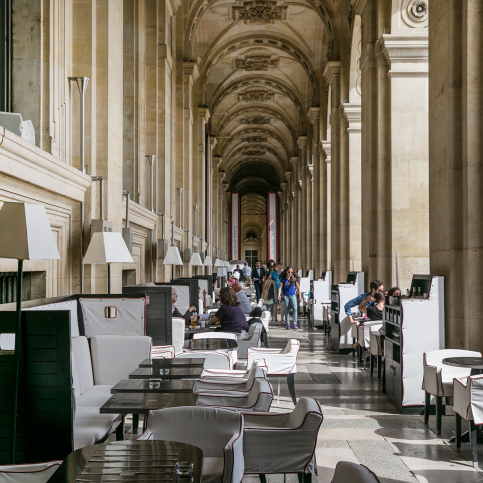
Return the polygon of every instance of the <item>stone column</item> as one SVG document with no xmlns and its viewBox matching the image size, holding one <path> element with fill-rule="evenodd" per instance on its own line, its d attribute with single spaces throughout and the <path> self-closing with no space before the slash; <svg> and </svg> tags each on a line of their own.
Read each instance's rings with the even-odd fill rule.
<svg viewBox="0 0 483 483">
<path fill-rule="evenodd" d="M 307 136 L 302 136 L 298 138 L 297 142 L 299 149 L 298 176 L 298 181 L 300 185 L 298 200 L 298 211 L 299 215 L 298 224 L 298 241 L 297 250 L 299 254 L 298 257 L 298 268 L 302 268 L 303 274 L 307 268 L 307 241 L 307 233 L 309 221 L 307 217 L 307 188 L 306 177 L 307 155 Z"/>
<path fill-rule="evenodd" d="M 284 268 L 289 264 L 293 264 L 294 254 L 294 238 L 293 234 L 295 226 L 294 223 L 294 209 L 295 205 L 293 193 L 293 185 L 292 172 L 288 170 L 285 174 L 288 183 L 287 192 L 287 223 L 286 238 L 287 250 L 285 256 L 285 260 L 283 260 Z"/>
<path fill-rule="evenodd" d="M 312 141 L 313 147 L 311 165 L 313 181 L 313 196 L 310 197 L 312 207 L 311 211 L 312 215 L 312 232 L 311 236 L 312 244 L 312 262 L 310 268 L 314 269 L 317 277 L 319 277 L 322 271 L 321 260 L 321 201 L 322 189 L 320 181 L 321 173 L 321 168 L 319 155 L 320 125 L 320 107 L 311 107 L 308 112 L 308 117 L 309 121 L 312 125 L 313 133 Z"/>
<path fill-rule="evenodd" d="M 321 239 L 322 247 L 321 251 L 322 259 L 322 270 L 332 270 L 332 262 L 331 249 L 332 245 L 331 238 L 331 145 L 330 141 L 325 140 L 320 142 L 321 156 L 321 165 L 323 162 L 320 179 L 320 183 L 322 191 L 321 200 L 321 213 L 322 219 L 321 230 L 325 230 L 325 237 L 321 231 Z"/>
<path fill-rule="evenodd" d="M 429 203 L 428 138 L 426 134 L 428 130 L 428 43 L 427 36 L 400 37 L 391 35 L 383 35 L 383 50 L 390 64 L 391 123 L 391 256 L 393 261 L 397 250 L 399 265 L 398 270 L 400 287 L 404 290 L 409 289 L 413 273 L 429 273 Z"/>
<path fill-rule="evenodd" d="M 361 85 L 362 89 L 361 104 L 361 131 L 362 135 L 361 142 L 361 184 L 364 190 L 364 200 L 361 211 L 361 218 L 364 222 L 361 244 L 362 254 L 362 269 L 365 275 L 366 289 L 369 282 L 378 277 L 377 270 L 377 141 L 378 129 L 377 106 L 377 71 L 375 53 L 375 43 L 377 39 L 377 23 L 375 2 L 366 2 L 361 14 L 362 42 L 360 63 L 361 67 Z"/>
<path fill-rule="evenodd" d="M 289 160 L 292 166 L 292 195 L 293 197 L 292 201 L 293 205 L 292 212 L 292 227 L 290 239 L 291 239 L 292 250 L 290 263 L 298 266 L 300 263 L 300 251 L 299 230 L 300 216 L 299 209 L 301 196 L 300 195 L 298 172 L 298 157 L 293 157 Z"/>
<path fill-rule="evenodd" d="M 446 347 L 467 349 L 480 351 L 483 343 L 483 299 L 481 295 L 481 276 L 483 265 L 483 237 L 481 188 L 483 180 L 483 140 L 481 134 L 483 123 L 483 71 L 481 61 L 483 50 L 483 44 L 481 36 L 483 13 L 481 2 L 449 0 L 432 13 L 429 25 L 429 138 L 429 176 L 430 272 L 445 276 L 445 324 Z"/>
<path fill-rule="evenodd" d="M 345 159 L 341 159 L 341 164 L 347 167 L 346 174 L 346 179 L 341 183 L 345 188 L 347 194 L 346 198 L 347 202 L 345 209 L 340 212 L 345 211 L 344 219 L 347 219 L 347 229 L 344 235 L 342 244 L 346 250 L 344 264 L 347 270 L 361 271 L 361 239 L 362 235 L 361 210 L 361 108 L 360 104 L 356 104 L 344 103 L 341 110 L 346 128 L 346 144 Z M 343 202 L 343 195 L 341 198 L 341 205 Z"/>
<path fill-rule="evenodd" d="M 209 119 L 210 115 L 209 109 L 204 107 L 198 107 L 198 118 L 199 122 L 198 131 L 198 160 L 197 164 L 196 175 L 198 178 L 198 186 L 197 207 L 198 219 L 195 223 L 197 231 L 194 235 L 205 240 L 206 240 L 206 233 L 205 229 L 206 225 L 206 199 L 207 194 L 206 171 L 206 162 L 205 153 L 206 149 L 205 145 L 206 129 L 206 125 Z"/>
<path fill-rule="evenodd" d="M 340 97 L 340 61 L 329 61 L 324 71 L 324 75 L 327 84 L 331 86 L 331 112 L 330 116 L 331 134 L 331 140 L 330 138 L 333 162 L 331 172 L 331 262 L 333 273 L 333 280 L 335 284 L 346 280 L 346 274 L 341 274 L 340 259 L 340 195 L 340 121 L 339 117 Z"/>
<path fill-rule="evenodd" d="M 279 211 L 282 222 L 279 238 L 280 238 L 280 248 L 279 259 L 282 263 L 286 260 L 288 251 L 287 235 L 288 231 L 288 209 L 287 205 L 288 189 L 288 183 L 281 183 L 282 195 L 280 199 L 280 207 Z"/>
</svg>

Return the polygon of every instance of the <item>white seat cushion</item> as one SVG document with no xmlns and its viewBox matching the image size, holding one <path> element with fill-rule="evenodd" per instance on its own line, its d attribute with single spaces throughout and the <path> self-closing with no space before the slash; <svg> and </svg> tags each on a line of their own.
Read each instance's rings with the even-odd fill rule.
<svg viewBox="0 0 483 483">
<path fill-rule="evenodd" d="M 74 425 L 74 435 L 93 435 L 97 442 L 102 439 L 110 430 L 112 426 L 112 421 L 109 419 L 76 419 Z"/>
<path fill-rule="evenodd" d="M 99 410 L 100 406 L 86 406 L 80 405 L 76 407 L 75 419 L 108 419 L 113 422 L 121 415 L 117 414 L 100 414 Z"/>
<path fill-rule="evenodd" d="M 112 385 L 95 385 L 90 389 L 80 396 L 76 398 L 76 406 L 95 406 L 99 407 L 103 405 L 111 396 L 111 392 Z"/>
<path fill-rule="evenodd" d="M 224 457 L 203 457 L 203 473 L 202 471 L 203 479 L 203 483 L 208 482 L 213 482 L 220 481 L 223 474 L 224 466 Z"/>
<path fill-rule="evenodd" d="M 74 450 L 81 449 L 81 448 L 95 444 L 95 437 L 91 435 L 75 435 L 74 433 Z"/>
<path fill-rule="evenodd" d="M 80 388 L 80 394 L 82 394 L 93 386 L 94 382 L 92 368 L 91 357 L 87 338 L 83 336 L 71 338 L 71 344 L 73 356 L 75 357 L 76 378 L 74 375 L 74 388 L 78 382 Z"/>
<path fill-rule="evenodd" d="M 92 337 L 91 342 L 92 365 L 95 384 L 103 385 L 114 384 L 124 379 L 128 379 L 131 372 L 138 368 L 140 363 L 145 359 L 149 358 L 151 354 L 151 338 L 143 336 L 96 335 Z"/>
</svg>

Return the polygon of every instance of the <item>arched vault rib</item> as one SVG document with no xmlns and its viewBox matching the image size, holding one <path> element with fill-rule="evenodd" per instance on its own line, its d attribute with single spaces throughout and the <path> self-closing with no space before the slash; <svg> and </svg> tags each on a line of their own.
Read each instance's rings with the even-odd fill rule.
<svg viewBox="0 0 483 483">
<path fill-rule="evenodd" d="M 260 85 L 277 88 L 283 92 L 286 91 L 291 95 L 287 96 L 292 100 L 295 99 L 298 109 L 301 110 L 304 104 L 302 99 L 302 95 L 299 90 L 291 86 L 285 82 L 273 76 L 262 74 L 256 74 L 256 78 L 254 75 L 245 75 L 237 79 L 230 82 L 225 86 L 222 82 L 215 92 L 215 96 L 210 106 L 210 112 L 215 112 L 218 104 L 222 101 L 224 97 L 237 89 L 247 88 L 250 85 L 254 85 L 256 79 L 258 87 Z"/>
</svg>

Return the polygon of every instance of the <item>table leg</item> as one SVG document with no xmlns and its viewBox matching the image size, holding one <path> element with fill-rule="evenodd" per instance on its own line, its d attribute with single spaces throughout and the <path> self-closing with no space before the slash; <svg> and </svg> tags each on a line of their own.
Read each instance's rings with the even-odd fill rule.
<svg viewBox="0 0 483 483">
<path fill-rule="evenodd" d="M 121 420 L 119 424 L 116 429 L 116 441 L 122 441 L 124 438 L 125 419 L 125 415 L 123 413 L 121 416 Z"/>
<path fill-rule="evenodd" d="M 139 421 L 139 414 L 133 414 L 132 417 L 132 432 L 133 434 L 137 434 L 138 433 Z"/>
</svg>

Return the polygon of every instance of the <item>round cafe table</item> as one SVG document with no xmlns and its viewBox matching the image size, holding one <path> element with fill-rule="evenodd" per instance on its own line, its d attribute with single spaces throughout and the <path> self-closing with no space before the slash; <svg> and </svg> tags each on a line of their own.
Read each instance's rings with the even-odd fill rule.
<svg viewBox="0 0 483 483">
<path fill-rule="evenodd" d="M 446 358 L 442 360 L 442 364 L 458 367 L 471 369 L 470 375 L 476 375 L 483 374 L 483 357 L 449 357 L 451 358 Z"/>
</svg>

